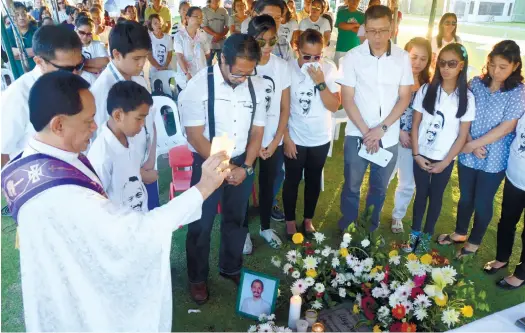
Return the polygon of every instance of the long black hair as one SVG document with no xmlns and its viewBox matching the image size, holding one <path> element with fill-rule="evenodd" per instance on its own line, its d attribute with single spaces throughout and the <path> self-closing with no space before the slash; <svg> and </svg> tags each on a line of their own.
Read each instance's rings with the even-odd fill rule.
<svg viewBox="0 0 525 333">
<path fill-rule="evenodd" d="M 418 80 L 420 85 L 421 86 L 430 81 L 430 71 L 432 52 L 432 48 L 430 42 L 426 39 L 422 37 L 415 37 L 410 40 L 405 46 L 405 51 L 409 52 L 412 48 L 417 46 L 423 48 L 427 53 L 427 64 L 418 76 Z"/>
<path fill-rule="evenodd" d="M 432 80 L 427 89 L 423 102 L 423 106 L 426 111 L 432 115 L 434 115 L 436 101 L 438 98 L 438 91 L 440 94 L 440 87 L 443 80 L 440 72 L 439 61 L 441 59 L 441 55 L 445 52 L 453 52 L 457 54 L 460 60 L 464 62 L 463 68 L 459 74 L 456 83 L 457 92 L 459 99 L 458 109 L 456 115 L 457 118 L 461 118 L 466 113 L 468 101 L 467 71 L 468 67 L 468 57 L 467 52 L 464 46 L 458 43 L 451 43 L 444 47 L 440 52 L 438 58 L 435 72 Z"/>
<path fill-rule="evenodd" d="M 257 38 L 263 35 L 268 31 L 273 30 L 277 35 L 276 23 L 274 19 L 270 16 L 265 14 L 263 15 L 257 16 L 251 19 L 248 25 L 248 29 L 247 34 L 255 38 Z"/>
<path fill-rule="evenodd" d="M 483 71 L 481 78 L 482 82 L 488 87 L 490 86 L 492 79 L 488 71 L 488 67 L 491 61 L 495 56 L 499 56 L 503 58 L 513 65 L 518 64 L 517 68 L 511 74 L 504 82 L 501 88 L 502 91 L 509 91 L 523 83 L 524 78 L 522 74 L 522 64 L 520 51 L 520 47 L 512 40 L 504 40 L 495 45 L 487 58 L 487 64 Z"/>
<path fill-rule="evenodd" d="M 446 19 L 450 17 L 454 18 L 456 22 L 456 25 L 452 33 L 454 40 L 454 42 L 457 42 L 457 34 L 456 36 L 457 28 L 457 17 L 455 13 L 445 13 L 441 18 L 439 23 L 439 27 L 438 34 L 436 37 L 438 49 L 442 47 L 442 41 L 444 34 L 444 24 Z"/>
</svg>

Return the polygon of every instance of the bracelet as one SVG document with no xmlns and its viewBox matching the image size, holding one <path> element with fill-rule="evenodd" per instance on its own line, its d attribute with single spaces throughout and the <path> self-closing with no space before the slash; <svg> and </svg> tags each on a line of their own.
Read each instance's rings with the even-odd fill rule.
<svg viewBox="0 0 525 333">
<path fill-rule="evenodd" d="M 422 156 L 419 154 L 412 154 L 412 155 L 414 158 L 418 156 Z"/>
</svg>

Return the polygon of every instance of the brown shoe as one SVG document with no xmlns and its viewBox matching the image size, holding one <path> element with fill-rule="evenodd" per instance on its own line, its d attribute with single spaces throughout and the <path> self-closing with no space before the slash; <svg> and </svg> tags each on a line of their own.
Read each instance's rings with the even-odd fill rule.
<svg viewBox="0 0 525 333">
<path fill-rule="evenodd" d="M 221 272 L 220 275 L 221 276 L 224 278 L 228 279 L 232 281 L 238 286 L 239 286 L 240 282 L 240 274 L 229 275 Z"/>
<path fill-rule="evenodd" d="M 198 283 L 190 283 L 190 293 L 192 298 L 197 304 L 201 305 L 207 302 L 209 296 L 206 283 L 205 282 L 202 282 Z"/>
</svg>

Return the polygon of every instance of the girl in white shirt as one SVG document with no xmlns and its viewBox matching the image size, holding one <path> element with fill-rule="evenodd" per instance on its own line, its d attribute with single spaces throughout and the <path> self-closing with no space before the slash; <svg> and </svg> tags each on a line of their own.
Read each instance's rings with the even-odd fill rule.
<svg viewBox="0 0 525 333">
<path fill-rule="evenodd" d="M 285 7 L 285 10 L 282 17 L 278 32 L 279 44 L 283 44 L 287 43 L 293 46 L 296 42 L 300 33 L 299 28 L 298 22 L 294 19 L 291 11 L 287 4 Z"/>
<path fill-rule="evenodd" d="M 299 29 L 301 33 L 309 29 L 316 30 L 322 34 L 324 38 L 324 45 L 327 46 L 330 40 L 331 34 L 331 26 L 328 20 L 321 16 L 324 11 L 324 2 L 321 0 L 314 0 L 311 5 L 310 16 L 301 21 L 299 25 Z"/>
<path fill-rule="evenodd" d="M 78 18 L 75 23 L 77 25 L 75 30 L 82 43 L 82 53 L 85 59 L 84 71 L 97 74 L 103 70 L 109 62 L 109 56 L 106 48 L 102 42 L 98 41 L 93 41 L 93 36 L 95 29 L 95 22 L 90 18 L 83 16 Z"/>
<path fill-rule="evenodd" d="M 206 33 L 200 29 L 203 18 L 202 10 L 198 7 L 191 7 L 187 10 L 185 21 L 187 25 L 185 29 L 181 29 L 174 37 L 174 48 L 177 60 L 177 67 L 176 80 L 179 92 L 185 88 L 188 81 L 202 69 L 206 66 L 210 51 Z"/>
<path fill-rule="evenodd" d="M 436 223 L 441 211 L 443 194 L 452 172 L 454 165 L 454 160 L 461 151 L 466 142 L 469 132 L 471 123 L 475 117 L 475 104 L 473 94 L 468 90 L 467 81 L 468 55 L 465 48 L 461 44 L 453 43 L 443 48 L 438 57 L 436 71 L 430 84 L 422 86 L 417 93 L 413 106 L 414 110 L 411 139 L 414 159 L 414 175 L 416 187 L 416 196 L 414 201 L 412 231 L 405 251 L 411 252 L 417 249 L 427 253 L 430 249 L 430 240 Z M 425 227 L 422 235 L 421 227 L 424 214 L 429 200 Z"/>
<path fill-rule="evenodd" d="M 295 214 L 299 183 L 303 177 L 303 171 L 305 180 L 304 207 L 302 230 L 307 237 L 311 237 L 315 230 L 312 222 L 321 188 L 321 177 L 330 144 L 332 132 L 332 113 L 336 111 L 340 104 L 339 86 L 334 82 L 337 78 L 337 70 L 334 63 L 322 59 L 322 52 L 324 44 L 323 36 L 318 30 L 308 29 L 300 35 L 298 42 L 298 59 L 290 61 L 291 79 L 291 106 L 290 117 L 284 139 L 285 165 L 285 179 L 283 189 L 283 199 L 286 222 L 287 235 L 289 240 L 297 230 Z"/>
<path fill-rule="evenodd" d="M 461 38 L 457 34 L 457 18 L 456 14 L 452 13 L 445 13 L 441 18 L 439 24 L 439 31 L 437 36 L 433 37 L 431 42 L 434 62 L 437 56 L 443 47 L 451 43 L 462 43 Z"/>
<path fill-rule="evenodd" d="M 171 61 L 172 56 L 173 44 L 171 36 L 162 31 L 163 21 L 161 17 L 157 14 L 151 14 L 148 19 L 148 28 L 150 31 L 150 36 L 152 44 L 152 52 L 148 55 L 148 59 L 151 65 L 150 71 L 150 75 L 156 71 L 167 70 Z"/>
</svg>

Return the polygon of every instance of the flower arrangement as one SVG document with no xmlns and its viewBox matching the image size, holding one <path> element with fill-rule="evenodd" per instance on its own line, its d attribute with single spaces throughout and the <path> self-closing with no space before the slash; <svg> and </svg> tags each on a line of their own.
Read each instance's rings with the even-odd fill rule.
<svg viewBox="0 0 525 333">
<path fill-rule="evenodd" d="M 262 314 L 259 317 L 257 325 L 251 325 L 247 332 L 277 332 L 284 333 L 293 332 L 290 328 L 282 326 L 277 326 L 275 323 L 275 315 L 273 314 L 270 315 Z"/>
</svg>

